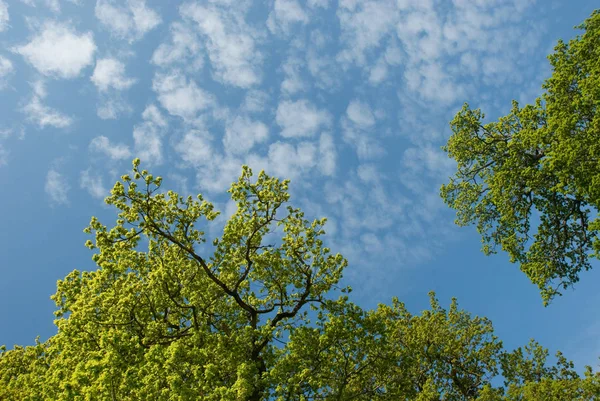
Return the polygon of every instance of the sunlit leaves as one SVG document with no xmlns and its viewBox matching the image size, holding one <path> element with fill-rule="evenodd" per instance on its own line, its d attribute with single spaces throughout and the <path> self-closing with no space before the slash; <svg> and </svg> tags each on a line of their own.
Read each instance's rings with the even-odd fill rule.
<svg viewBox="0 0 600 401">
<path fill-rule="evenodd" d="M 595 12 L 581 27 L 586 33 L 568 43 L 560 42 L 549 57 L 553 70 L 552 75 L 543 85 L 545 93 L 532 104 L 521 108 L 515 101 L 510 113 L 494 122 L 484 124 L 484 114 L 465 105 L 450 123 L 453 133 L 445 149 L 457 163 L 457 172 L 440 191 L 445 202 L 456 210 L 458 225 L 475 224 L 482 237 L 485 254 L 493 253 L 499 248 L 508 253 L 511 261 L 520 265 L 522 271 L 539 287 L 545 304 L 562 291 L 577 282 L 582 271 L 590 269 L 590 257 L 597 257 L 599 246 L 597 209 L 600 204 L 600 116 L 597 112 L 600 93 L 600 12 Z"/>
<path fill-rule="evenodd" d="M 228 192 L 238 208 L 225 224 L 222 235 L 211 239 L 206 228 L 219 214 L 202 196 L 184 198 L 174 192 L 161 190 L 161 179 L 139 169 L 140 161 L 135 159 L 132 176 L 123 176 L 105 201 L 119 212 L 112 228 L 93 217 L 85 231 L 94 238 L 86 242 L 98 267 L 92 271 L 73 271 L 58 282 L 55 296 L 57 333 L 46 342 L 23 348 L 0 349 L 0 399 L 12 400 L 276 400 L 379 400 L 512 401 L 534 399 L 588 399 L 599 394 L 598 378 L 589 372 L 580 378 L 562 355 L 555 367 L 546 366 L 547 351 L 535 344 L 508 354 L 493 333 L 491 322 L 462 311 L 453 299 L 448 310 L 430 293 L 430 309 L 413 316 L 399 300 L 367 311 L 349 301 L 350 288 L 337 288 L 347 261 L 325 245 L 325 219 L 306 220 L 304 213 L 290 204 L 288 183 L 261 173 L 255 178 L 247 166 Z M 507 380 L 505 387 L 492 387 L 492 379 L 500 373 Z"/>
</svg>

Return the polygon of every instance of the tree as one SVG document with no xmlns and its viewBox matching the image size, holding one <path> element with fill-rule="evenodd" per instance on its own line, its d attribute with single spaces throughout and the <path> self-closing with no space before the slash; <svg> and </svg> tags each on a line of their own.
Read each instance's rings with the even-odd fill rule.
<svg viewBox="0 0 600 401">
<path fill-rule="evenodd" d="M 511 262 L 518 263 L 521 269 L 540 290 L 545 304 L 578 281 L 581 272 L 591 268 L 591 259 L 600 257 L 599 219 L 600 191 L 600 66 L 600 11 L 596 11 L 579 27 L 586 32 L 567 43 L 560 41 L 549 58 L 553 74 L 543 84 L 544 93 L 533 104 L 522 107 L 514 100 L 510 113 L 493 122 L 483 124 L 485 115 L 478 109 L 473 110 L 466 103 L 451 122 L 452 135 L 444 148 L 457 163 L 457 171 L 448 184 L 442 187 L 441 194 L 447 204 L 456 210 L 458 225 L 475 224 L 482 235 L 483 252 L 489 254 L 501 249 L 509 254 Z"/>
<path fill-rule="evenodd" d="M 92 271 L 74 271 L 58 282 L 55 296 L 57 334 L 30 347 L 0 348 L 0 400 L 232 400 L 477 400 L 481 401 L 542 399 L 587 400 L 600 395 L 600 380 L 589 371 L 581 378 L 563 357 L 556 367 L 546 367 L 547 351 L 537 345 L 508 353 L 494 334 L 491 322 L 460 310 L 455 299 L 446 311 L 431 293 L 431 309 L 412 316 L 398 299 L 367 312 L 348 300 L 349 289 L 336 287 L 347 263 L 341 255 L 331 253 L 322 240 L 325 219 L 307 221 L 300 210 L 289 205 L 288 183 L 260 173 L 254 183 L 248 167 L 229 191 L 238 209 L 225 225 L 223 235 L 211 241 L 197 226 L 215 219 L 219 213 L 199 195 L 197 200 L 160 189 L 162 180 L 141 169 L 136 158 L 132 177 L 125 174 L 105 201 L 119 210 L 117 223 L 110 229 L 94 217 L 85 231 L 95 236 L 87 244 L 99 269 Z M 507 379 L 504 387 L 492 387 L 492 379 L 500 373 Z"/>
</svg>

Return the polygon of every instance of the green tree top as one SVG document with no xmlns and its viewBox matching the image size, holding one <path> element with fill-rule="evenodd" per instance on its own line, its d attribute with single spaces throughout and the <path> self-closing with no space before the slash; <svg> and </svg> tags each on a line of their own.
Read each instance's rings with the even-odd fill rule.
<svg viewBox="0 0 600 401">
<path fill-rule="evenodd" d="M 578 281 L 581 271 L 591 269 L 591 258 L 598 258 L 600 249 L 598 209 L 600 205 L 600 55 L 600 12 L 596 11 L 579 27 L 586 32 L 567 43 L 559 41 L 554 53 L 548 57 L 552 66 L 552 75 L 543 85 L 545 92 L 534 103 L 521 108 L 515 100 L 510 113 L 493 122 L 483 124 L 484 114 L 478 109 L 473 110 L 466 103 L 451 122 L 452 135 L 444 148 L 457 163 L 457 172 L 440 191 L 445 202 L 457 212 L 457 225 L 475 224 L 482 235 L 484 253 L 489 254 L 500 248 L 509 254 L 511 262 L 518 263 L 521 269 L 539 288 L 545 304 Z"/>
<path fill-rule="evenodd" d="M 347 263 L 341 255 L 332 253 L 322 242 L 324 219 L 307 221 L 300 210 L 289 205 L 288 183 L 260 173 L 254 182 L 247 166 L 229 191 L 238 208 L 225 225 L 222 235 L 211 242 L 200 227 L 218 216 L 212 205 L 201 197 L 184 199 L 174 192 L 160 192 L 161 179 L 139 169 L 139 160 L 134 161 L 133 176 L 123 176 L 106 201 L 119 211 L 115 226 L 109 228 L 93 218 L 85 231 L 95 236 L 87 244 L 99 269 L 92 271 L 74 271 L 60 281 L 55 295 L 57 335 L 29 347 L 0 348 L 0 400 L 16 400 L 176 400 L 253 401 L 262 400 L 456 401 L 589 400 L 600 395 L 600 381 L 589 369 L 582 378 L 561 355 L 557 366 L 546 366 L 547 351 L 535 343 L 513 352 L 505 352 L 489 321 L 460 310 L 455 299 L 446 311 L 430 293 L 430 309 L 413 316 L 398 299 L 368 312 L 353 304 L 343 292 L 338 299 L 331 296 Z M 278 226 L 280 238 L 272 245 L 264 241 Z M 494 387 L 491 380 L 500 374 L 507 380 L 504 386 Z"/>
</svg>

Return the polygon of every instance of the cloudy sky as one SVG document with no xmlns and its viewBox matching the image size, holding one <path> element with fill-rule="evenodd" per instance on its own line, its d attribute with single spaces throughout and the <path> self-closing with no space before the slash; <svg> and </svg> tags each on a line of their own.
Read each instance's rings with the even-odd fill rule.
<svg viewBox="0 0 600 401">
<path fill-rule="evenodd" d="M 208 0 L 178 3 L 155 0 L 0 0 L 0 326 L 0 344 L 30 344 L 37 334 L 44 339 L 54 333 L 51 296 L 57 281 L 73 269 L 94 269 L 82 230 L 93 214 L 109 225 L 116 216 L 102 201 L 118 177 L 129 171 L 133 157 L 141 158 L 143 166 L 164 177 L 164 186 L 188 194 L 203 193 L 227 215 L 232 209 L 223 193 L 245 165 L 291 180 L 292 200 L 312 217 L 328 217 L 328 236 L 332 250 L 342 252 L 350 261 L 343 283 L 353 286 L 356 301 L 368 308 L 397 296 L 415 313 L 427 307 L 427 291 L 435 290 L 445 306 L 453 295 L 466 310 L 491 318 L 507 348 L 523 345 L 533 336 L 554 352 L 560 348 L 578 363 L 596 365 L 600 353 L 597 282 L 600 272 L 585 273 L 581 284 L 545 309 L 536 288 L 502 255 L 484 258 L 474 229 L 453 227 L 453 213 L 439 200 L 439 187 L 453 171 L 453 164 L 440 149 L 450 134 L 448 122 L 464 102 L 483 109 L 490 119 L 508 111 L 511 99 L 532 102 L 550 71 L 545 57 L 559 38 L 569 39 L 577 33 L 572 28 L 592 13 L 594 0 Z"/>
</svg>

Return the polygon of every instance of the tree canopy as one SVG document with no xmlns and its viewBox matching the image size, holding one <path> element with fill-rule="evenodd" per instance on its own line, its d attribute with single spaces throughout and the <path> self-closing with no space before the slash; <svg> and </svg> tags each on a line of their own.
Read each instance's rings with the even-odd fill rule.
<svg viewBox="0 0 600 401">
<path fill-rule="evenodd" d="M 457 172 L 440 191 L 445 202 L 457 212 L 457 224 L 462 225 L 475 224 L 482 235 L 483 251 L 489 254 L 501 249 L 509 254 L 511 262 L 518 263 L 521 269 L 539 288 L 545 304 L 578 281 L 581 272 L 591 268 L 591 260 L 600 256 L 600 220 L 598 213 L 600 202 L 600 73 L 600 11 L 596 11 L 579 27 L 584 33 L 567 43 L 560 41 L 549 58 L 553 75 L 543 83 L 544 92 L 534 103 L 522 107 L 514 100 L 510 113 L 484 125 L 484 113 L 465 104 L 451 122 L 452 134 L 445 149 L 457 163 Z"/>
<path fill-rule="evenodd" d="M 582 377 L 560 353 L 555 365 L 547 363 L 548 352 L 536 343 L 508 352 L 494 334 L 491 322 L 459 309 L 455 298 L 446 311 L 431 293 L 431 308 L 413 316 L 399 300 L 365 311 L 349 300 L 350 289 L 337 286 L 347 262 L 341 255 L 331 251 L 324 243 L 325 218 L 310 221 L 289 202 L 288 183 L 261 173 L 255 179 L 247 166 L 229 191 L 238 208 L 225 224 L 222 235 L 211 239 L 202 229 L 219 214 L 202 196 L 183 198 L 174 192 L 161 190 L 162 179 L 140 169 L 136 158 L 132 175 L 124 175 L 105 201 L 119 211 L 116 224 L 109 228 L 93 217 L 86 231 L 95 237 L 85 244 L 93 251 L 97 271 L 74 271 L 60 281 L 55 295 L 57 335 L 34 345 L 0 350 L 0 399 L 7 400 L 434 400 L 518 401 L 523 400 L 589 400 L 600 395 L 600 378 L 588 367 Z M 493 378 L 504 378 L 504 386 L 494 385 Z"/>
</svg>

